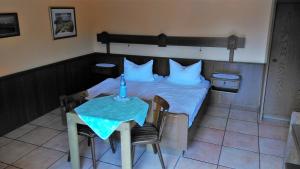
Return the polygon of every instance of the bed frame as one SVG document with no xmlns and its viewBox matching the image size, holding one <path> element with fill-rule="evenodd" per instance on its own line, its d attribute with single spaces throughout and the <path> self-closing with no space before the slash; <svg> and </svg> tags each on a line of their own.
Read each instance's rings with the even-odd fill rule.
<svg viewBox="0 0 300 169">
<path fill-rule="evenodd" d="M 203 116 L 206 112 L 208 103 L 208 95 L 207 95 L 199 110 L 197 115 L 194 120 L 191 127 L 189 129 L 188 122 L 188 115 L 184 113 L 173 113 L 169 112 L 167 116 L 166 123 L 166 125 L 164 129 L 163 134 L 161 145 L 162 148 L 170 150 L 181 151 L 187 151 L 188 145 L 190 140 L 193 138 Z M 152 117 L 152 115 L 148 115 L 148 117 Z M 154 111 L 150 111 L 151 114 Z"/>
<path fill-rule="evenodd" d="M 192 125 L 189 129 L 188 124 L 188 116 L 185 112 L 179 113 L 168 113 L 167 120 L 163 135 L 161 144 L 162 148 L 165 148 L 177 151 L 186 151 L 189 143 L 189 139 L 193 138 L 195 131 L 199 125 L 200 121 L 207 109 L 208 102 L 209 98 L 209 90 L 204 100 Z M 193 64 L 199 61 L 199 59 L 174 58 L 151 57 L 143 56 L 136 56 L 116 55 L 112 54 L 107 57 L 102 57 L 104 58 L 99 57 L 98 60 L 100 62 L 114 63 L 114 64 L 118 65 L 118 71 L 120 75 L 123 71 L 123 66 L 124 56 L 129 60 L 135 63 L 139 64 L 143 64 L 147 62 L 152 59 L 154 60 L 153 67 L 153 73 L 163 76 L 169 76 L 169 59 L 172 59 L 181 64 L 185 66 Z M 204 64 L 202 61 L 202 70 L 204 70 Z M 148 117 L 152 117 L 150 114 Z M 203 71 L 201 74 L 204 75 Z"/>
</svg>

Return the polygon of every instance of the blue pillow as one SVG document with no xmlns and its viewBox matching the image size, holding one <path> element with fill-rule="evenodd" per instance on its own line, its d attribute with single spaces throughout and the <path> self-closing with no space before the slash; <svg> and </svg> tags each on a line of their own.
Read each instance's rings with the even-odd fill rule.
<svg viewBox="0 0 300 169">
<path fill-rule="evenodd" d="M 140 65 L 138 65 L 130 61 L 125 58 L 124 59 L 124 75 L 126 80 L 133 81 L 154 81 L 154 78 L 152 70 L 153 66 L 153 60 L 151 60 L 148 62 L 144 64 Z"/>
<path fill-rule="evenodd" d="M 180 64 L 170 59 L 169 61 L 170 67 L 170 74 L 167 80 L 173 83 L 187 85 L 195 85 L 200 83 L 206 79 L 200 75 L 202 67 L 202 62 L 201 60 L 198 62 L 189 66 L 183 66 Z"/>
</svg>

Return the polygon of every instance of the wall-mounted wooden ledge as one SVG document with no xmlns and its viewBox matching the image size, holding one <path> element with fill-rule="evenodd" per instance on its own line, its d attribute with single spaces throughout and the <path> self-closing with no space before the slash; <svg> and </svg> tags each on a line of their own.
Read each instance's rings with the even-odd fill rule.
<svg viewBox="0 0 300 169">
<path fill-rule="evenodd" d="M 157 45 L 160 47 L 165 47 L 169 45 L 176 46 L 183 46 L 206 47 L 214 47 L 227 48 L 229 51 L 230 49 L 229 60 L 233 62 L 234 51 L 238 48 L 245 48 L 245 41 L 246 41 L 245 37 L 240 37 L 233 35 L 226 37 L 192 37 L 172 36 L 168 36 L 164 34 L 161 34 L 157 36 L 143 35 L 137 35 L 115 34 L 111 34 L 107 32 L 97 33 L 97 41 L 106 44 L 107 49 L 107 53 L 110 53 L 110 43 L 121 43 L 138 44 L 153 45 Z"/>
<path fill-rule="evenodd" d="M 172 36 L 168 36 L 164 34 L 161 34 L 157 36 L 143 35 L 135 35 L 115 34 L 111 34 L 106 32 L 102 32 L 102 33 L 97 34 L 97 38 L 98 42 L 100 42 L 104 44 L 111 43 L 125 43 L 140 44 L 157 45 L 161 47 L 164 47 L 168 45 L 181 46 L 188 46 L 209 47 L 221 47 L 228 48 L 229 46 L 229 41 L 231 40 L 235 40 L 236 42 L 235 47 L 238 48 L 244 48 L 245 46 L 245 38 L 232 35 L 228 37 L 194 37 Z"/>
</svg>

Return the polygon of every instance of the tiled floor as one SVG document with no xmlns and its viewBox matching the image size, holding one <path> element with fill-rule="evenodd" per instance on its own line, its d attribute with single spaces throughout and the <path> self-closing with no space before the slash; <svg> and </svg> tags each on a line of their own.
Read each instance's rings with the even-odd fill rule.
<svg viewBox="0 0 300 169">
<path fill-rule="evenodd" d="M 283 159 L 284 149 L 288 131 L 288 126 L 277 123 L 263 122 L 260 125 L 257 121 L 257 113 L 213 106 L 209 108 L 208 111 L 199 124 L 195 135 L 190 141 L 188 151 L 183 154 L 171 154 L 163 153 L 165 164 L 168 169 L 283 169 Z M 45 115 L 11 132 L 0 138 L 0 169 L 71 169 L 70 162 L 67 162 L 68 142 L 66 127 L 61 124 L 60 114 L 56 110 Z M 110 150 L 110 146 L 104 141 L 96 139 L 96 149 L 97 167 L 103 169 L 120 169 L 121 160 L 120 157 L 120 145 L 117 143 L 117 151 L 114 155 Z M 157 155 L 146 151 L 146 147 L 137 147 L 135 156 L 134 169 L 161 169 Z M 92 164 L 90 149 L 85 138 L 80 137 L 80 151 L 82 168 L 86 169 L 90 169 Z"/>
</svg>

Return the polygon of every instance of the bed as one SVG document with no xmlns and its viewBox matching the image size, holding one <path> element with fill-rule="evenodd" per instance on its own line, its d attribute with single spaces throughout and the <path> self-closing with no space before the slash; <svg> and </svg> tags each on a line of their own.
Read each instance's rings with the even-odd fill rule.
<svg viewBox="0 0 300 169">
<path fill-rule="evenodd" d="M 128 96 L 137 96 L 145 100 L 152 100 L 154 95 L 158 95 L 162 97 L 168 101 L 170 105 L 169 114 L 168 112 L 167 119 L 164 134 L 162 142 L 162 147 L 169 148 L 175 150 L 183 151 L 187 150 L 188 142 L 189 137 L 192 137 L 194 128 L 198 127 L 197 123 L 199 118 L 203 113 L 206 108 L 206 104 L 208 92 L 210 85 L 209 81 L 204 80 L 199 84 L 190 86 L 186 85 L 182 85 L 174 84 L 170 83 L 167 79 L 162 76 L 155 75 L 155 80 L 151 82 L 126 81 L 127 87 Z M 117 94 L 119 90 L 119 84 L 120 82 L 119 78 L 108 78 L 102 82 L 90 88 L 86 91 L 88 95 L 87 99 L 90 99 L 102 94 Z M 151 117 L 150 113 L 147 117 Z"/>
</svg>

